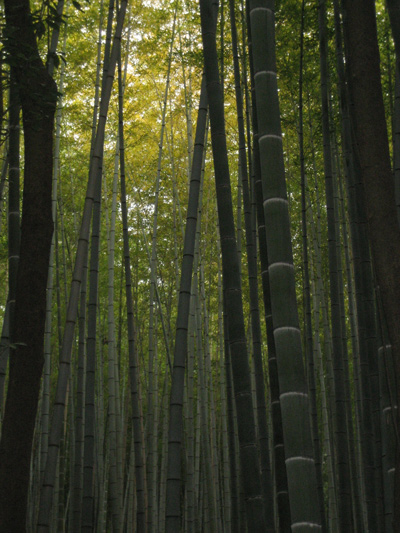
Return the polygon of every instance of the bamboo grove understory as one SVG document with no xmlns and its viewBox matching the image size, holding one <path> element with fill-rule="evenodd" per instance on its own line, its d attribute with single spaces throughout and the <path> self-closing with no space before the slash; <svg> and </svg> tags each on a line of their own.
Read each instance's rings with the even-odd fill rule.
<svg viewBox="0 0 400 533">
<path fill-rule="evenodd" d="M 397 451 L 400 360 L 400 7 L 395 0 L 237 0 L 92 0 L 82 3 L 66 0 L 5 0 L 1 7 L 0 100 L 0 313 L 2 320 L 0 347 L 0 532 L 256 533 L 261 532 L 392 533 L 400 530 L 400 455 Z"/>
</svg>

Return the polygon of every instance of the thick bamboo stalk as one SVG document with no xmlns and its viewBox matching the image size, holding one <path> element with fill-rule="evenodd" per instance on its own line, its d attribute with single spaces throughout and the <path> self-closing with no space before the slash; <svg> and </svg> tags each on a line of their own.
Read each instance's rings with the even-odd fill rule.
<svg viewBox="0 0 400 533">
<path fill-rule="evenodd" d="M 211 134 L 215 175 L 222 258 L 224 292 L 227 305 L 229 337 L 236 405 L 238 416 L 238 426 L 242 480 L 245 495 L 248 527 L 252 532 L 263 531 L 265 526 L 258 455 L 257 450 L 251 391 L 250 374 L 244 326 L 241 285 L 234 225 L 225 132 L 223 101 L 223 92 L 220 80 L 216 47 L 216 41 L 212 1 L 200 1 L 200 8 L 202 25 L 203 53 L 210 113 Z"/>
<path fill-rule="evenodd" d="M 256 205 L 256 212 L 258 232 L 258 239 L 261 269 L 261 275 L 268 350 L 268 367 L 272 425 L 273 429 L 273 456 L 275 476 L 275 481 L 274 485 L 279 527 L 282 532 L 289 531 L 291 523 L 287 476 L 283 440 L 282 417 L 279 395 L 279 383 L 275 344 L 273 329 L 269 280 L 267 246 L 265 227 L 265 219 L 263 205 L 262 182 L 261 174 L 258 124 L 256 109 L 256 95 L 254 83 L 254 66 L 252 50 L 252 44 L 251 27 L 249 15 L 249 3 L 246 2 L 246 11 L 249 53 L 249 60 L 251 76 L 252 110 L 253 142 L 252 172 L 253 194 Z"/>
<path fill-rule="evenodd" d="M 269 443 L 263 366 L 262 357 L 262 343 L 259 306 L 256 245 L 251 208 L 251 199 L 248 172 L 244 121 L 243 100 L 241 87 L 236 25 L 234 9 L 234 2 L 230 0 L 230 14 L 235 80 L 235 86 L 237 113 L 239 141 L 239 172 L 243 193 L 243 198 L 245 221 L 245 231 L 250 300 L 252 346 L 255 375 L 256 397 L 256 416 L 258 432 L 258 442 L 260 453 L 262 480 L 262 488 L 264 501 L 266 524 L 267 530 L 273 531 L 275 527 L 274 519 Z"/>
<path fill-rule="evenodd" d="M 288 207 L 283 160 L 283 153 L 275 59 L 275 22 L 274 1 L 250 2 L 250 16 L 255 86 L 264 210 L 265 216 L 272 312 L 277 359 L 285 451 L 292 525 L 293 530 L 305 532 L 321 526 L 319 509 L 315 505 L 318 495 L 309 416 L 309 401 L 305 379 L 302 358 L 301 338 L 298 321 Z M 298 478 L 302 479 L 301 491 L 298 485 Z"/>
</svg>

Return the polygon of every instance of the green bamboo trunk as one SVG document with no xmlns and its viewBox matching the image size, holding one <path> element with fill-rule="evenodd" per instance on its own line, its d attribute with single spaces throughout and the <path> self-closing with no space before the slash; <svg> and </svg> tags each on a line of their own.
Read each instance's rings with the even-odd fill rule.
<svg viewBox="0 0 400 533">
<path fill-rule="evenodd" d="M 221 244 L 224 294 L 226 301 L 230 347 L 237 414 L 242 480 L 246 506 L 248 528 L 254 532 L 265 530 L 264 511 L 261 490 L 261 481 L 253 412 L 249 363 L 247 355 L 246 339 L 243 314 L 241 284 L 235 234 L 225 133 L 223 102 L 223 93 L 219 74 L 212 1 L 200 1 L 200 9 L 202 25 L 203 53 L 209 103 L 211 132 Z"/>
<path fill-rule="evenodd" d="M 235 87 L 238 123 L 239 145 L 239 175 L 241 179 L 245 220 L 245 229 L 250 301 L 252 347 L 255 372 L 256 400 L 256 416 L 258 432 L 258 442 L 260 453 L 262 480 L 262 488 L 264 500 L 266 524 L 268 529 L 273 531 L 275 527 L 274 521 L 273 500 L 269 447 L 269 442 L 265 394 L 264 375 L 262 357 L 262 343 L 259 306 L 257 260 L 255 234 L 253 226 L 255 221 L 251 209 L 251 198 L 248 174 L 242 91 L 241 87 L 236 25 L 234 10 L 234 2 L 230 0 L 230 13 L 232 40 L 235 80 Z"/>
<path fill-rule="evenodd" d="M 316 476 L 311 435 L 309 403 L 302 358 L 301 337 L 298 321 L 290 231 L 290 226 L 283 160 L 283 152 L 276 73 L 274 28 L 275 24 L 274 1 L 249 1 L 258 128 L 261 170 L 267 243 L 273 326 L 277 358 L 285 451 L 292 525 L 292 530 L 304 532 L 320 529 L 320 512 L 315 503 L 318 499 Z"/>
<path fill-rule="evenodd" d="M 171 387 L 168 455 L 166 527 L 171 533 L 181 527 L 180 522 L 181 513 L 180 504 L 181 471 L 180 460 L 182 441 L 182 430 L 184 378 L 187 354 L 188 321 L 189 315 L 191 282 L 193 266 L 196 228 L 204 145 L 207 117 L 207 97 L 205 89 L 205 83 L 203 79 L 199 107 L 198 120 L 196 129 L 195 142 L 189 193 L 189 201 L 185 234 L 178 307 L 178 313 L 176 325 L 174 360 Z"/>
</svg>

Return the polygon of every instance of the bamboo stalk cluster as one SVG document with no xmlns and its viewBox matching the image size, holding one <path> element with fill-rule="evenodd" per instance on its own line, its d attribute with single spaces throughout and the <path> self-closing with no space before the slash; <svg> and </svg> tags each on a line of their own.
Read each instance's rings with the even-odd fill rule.
<svg viewBox="0 0 400 533">
<path fill-rule="evenodd" d="M 59 99 L 56 117 L 52 193 L 53 236 L 47 281 L 44 365 L 31 459 L 29 490 L 26 506 L 26 531 L 246 532 L 389 532 L 393 529 L 396 431 L 396 360 L 393 356 L 384 301 L 371 257 L 370 220 L 364 195 L 362 151 L 358 150 L 349 67 L 348 6 L 318 0 L 318 13 L 304 0 L 293 11 L 298 23 L 289 35 L 299 45 L 289 87 L 281 87 L 282 51 L 276 50 L 275 35 L 283 42 L 286 33 L 276 21 L 274 0 L 233 2 L 175 0 L 172 7 L 154 6 L 165 18 L 165 85 L 152 74 L 158 116 L 148 168 L 138 168 L 133 130 L 143 119 L 139 112 L 132 120 L 131 102 L 134 55 L 141 43 L 132 18 L 147 6 L 112 1 L 100 6 L 94 98 L 90 120 L 87 186 L 78 227 L 76 214 L 80 196 L 65 192 L 76 185 L 67 168 L 68 120 L 68 63 L 61 62 L 58 77 Z M 0 189 L 8 192 L 8 294 L 3 316 L 0 359 L 0 409 L 2 418 L 8 383 L 7 365 L 18 344 L 13 328 L 20 236 L 19 209 L 21 150 L 18 87 L 10 70 L 7 156 L 4 161 Z M 394 183 L 398 188 L 399 128 L 398 68 L 396 63 L 396 98 L 392 106 Z M 388 1 L 388 17 L 398 49 L 398 10 Z M 68 24 L 63 27 L 63 54 L 68 54 Z M 59 34 L 55 29 L 49 57 L 55 57 Z M 202 41 L 201 68 L 192 60 Z M 48 62 L 49 74 L 56 77 L 53 61 Z M 200 20 L 189 19 L 195 6 Z M 297 85 L 294 102 L 290 84 Z"/>
</svg>

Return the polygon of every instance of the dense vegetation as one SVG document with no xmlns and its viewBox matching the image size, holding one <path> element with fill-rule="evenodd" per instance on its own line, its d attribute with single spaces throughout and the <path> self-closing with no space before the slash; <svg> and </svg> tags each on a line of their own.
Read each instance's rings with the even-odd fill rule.
<svg viewBox="0 0 400 533">
<path fill-rule="evenodd" d="M 400 12 L 393 0 L 270 1 L 160 0 L 93 0 L 89 2 L 5 0 L 2 16 L 0 116 L 1 165 L 0 186 L 0 313 L 2 320 L 0 355 L 0 531 L 275 532 L 391 532 L 400 521 L 400 468 L 396 468 L 396 377 L 400 377 L 400 238 L 397 215 L 400 204 L 400 94 L 396 50 L 400 50 Z"/>
</svg>

